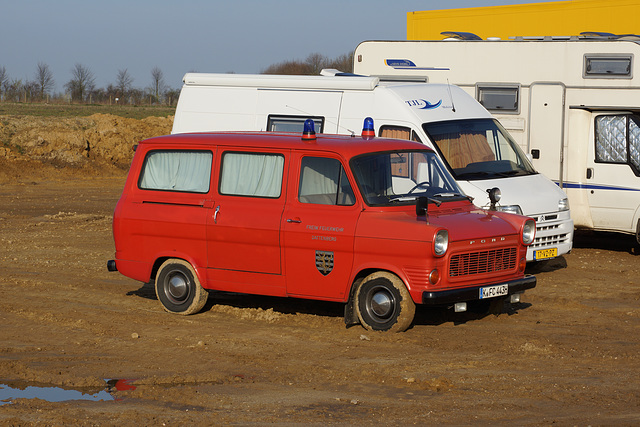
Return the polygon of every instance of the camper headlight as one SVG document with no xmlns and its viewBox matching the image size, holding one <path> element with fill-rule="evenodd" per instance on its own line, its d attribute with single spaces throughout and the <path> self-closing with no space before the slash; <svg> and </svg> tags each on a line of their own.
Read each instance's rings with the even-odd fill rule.
<svg viewBox="0 0 640 427">
<path fill-rule="evenodd" d="M 445 254 L 447 250 L 448 246 L 448 231 L 443 229 L 437 231 L 434 238 L 434 254 L 437 256 L 441 256 Z"/>
<path fill-rule="evenodd" d="M 497 210 L 504 212 L 521 215 L 523 214 L 521 209 L 519 205 L 506 205 L 502 206 L 497 206 Z"/>
<path fill-rule="evenodd" d="M 522 241 L 524 245 L 530 245 L 534 241 L 536 229 L 535 222 L 532 218 L 525 221 L 522 230 Z"/>
<path fill-rule="evenodd" d="M 560 199 L 558 205 L 558 211 L 567 211 L 570 209 L 569 204 L 568 198 L 562 198 L 564 199 Z"/>
</svg>

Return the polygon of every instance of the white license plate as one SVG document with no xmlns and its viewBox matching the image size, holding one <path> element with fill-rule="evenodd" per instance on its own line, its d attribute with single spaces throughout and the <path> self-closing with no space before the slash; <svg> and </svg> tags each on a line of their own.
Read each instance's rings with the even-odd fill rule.
<svg viewBox="0 0 640 427">
<path fill-rule="evenodd" d="M 479 297 L 481 299 L 491 298 L 499 296 L 503 296 L 508 294 L 509 287 L 505 284 L 506 285 L 499 285 L 487 287 L 480 288 Z"/>
</svg>

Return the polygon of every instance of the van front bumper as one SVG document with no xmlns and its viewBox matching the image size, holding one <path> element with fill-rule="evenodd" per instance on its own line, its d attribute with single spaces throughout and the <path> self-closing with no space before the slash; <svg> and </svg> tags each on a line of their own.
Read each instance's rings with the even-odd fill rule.
<svg viewBox="0 0 640 427">
<path fill-rule="evenodd" d="M 506 282 L 496 283 L 489 283 L 477 286 L 437 291 L 424 291 L 422 295 L 422 304 L 430 306 L 434 306 L 452 304 L 458 302 L 465 302 L 479 300 L 482 288 L 505 285 L 508 285 L 508 293 L 500 296 L 503 297 L 523 292 L 528 289 L 532 289 L 536 286 L 537 280 L 535 276 L 527 274 L 524 278 Z"/>
</svg>

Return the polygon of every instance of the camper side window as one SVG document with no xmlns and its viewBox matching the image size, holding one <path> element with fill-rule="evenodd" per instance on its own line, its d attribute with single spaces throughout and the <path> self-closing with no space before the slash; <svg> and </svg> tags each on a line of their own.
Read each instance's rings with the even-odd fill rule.
<svg viewBox="0 0 640 427">
<path fill-rule="evenodd" d="M 304 157 L 301 162 L 299 191 L 298 198 L 301 203 L 332 205 L 353 205 L 355 201 L 355 197 L 342 164 L 336 159 L 316 157 Z"/>
<path fill-rule="evenodd" d="M 585 54 L 584 59 L 583 78 L 624 78 L 629 79 L 633 77 L 632 67 L 633 61 L 633 55 L 629 54 Z"/>
<path fill-rule="evenodd" d="M 478 85 L 476 89 L 478 102 L 491 112 L 515 113 L 519 113 L 519 97 L 520 85 Z"/>
<path fill-rule="evenodd" d="M 633 169 L 635 174 L 640 176 L 640 117 L 629 115 L 602 115 L 595 118 L 595 146 L 596 162 L 604 163 L 627 164 Z"/>
<path fill-rule="evenodd" d="M 418 142 L 422 142 L 416 132 L 408 127 L 398 126 L 393 126 L 387 125 L 385 126 L 381 126 L 379 132 L 379 137 L 407 140 Z"/>
<path fill-rule="evenodd" d="M 314 130 L 318 133 L 322 133 L 324 129 L 324 118 L 319 116 L 291 116 L 269 115 L 267 119 L 267 131 L 284 132 L 302 133 L 304 129 L 304 124 L 307 119 L 312 119 L 314 122 Z"/>
</svg>

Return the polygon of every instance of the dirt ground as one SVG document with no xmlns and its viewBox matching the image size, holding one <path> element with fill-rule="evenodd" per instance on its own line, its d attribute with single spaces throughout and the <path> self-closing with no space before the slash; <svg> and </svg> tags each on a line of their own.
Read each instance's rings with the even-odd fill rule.
<svg viewBox="0 0 640 427">
<path fill-rule="evenodd" d="M 115 255 L 111 231 L 112 212 L 127 174 L 122 167 L 64 167 L 6 155 L 0 162 L 0 389 L 24 390 L 29 386 L 106 394 L 109 398 L 97 401 L 20 398 L 0 400 L 0 425 L 145 425 L 194 424 L 377 424 L 466 425 L 476 423 L 503 425 L 640 425 L 640 258 L 631 238 L 610 234 L 577 233 L 572 254 L 530 269 L 538 278 L 538 286 L 524 295 L 523 301 L 500 314 L 482 317 L 419 309 L 414 326 L 401 334 L 372 333 L 358 326 L 345 328 L 340 304 L 212 292 L 203 312 L 186 318 L 164 312 L 151 287 L 106 270 L 106 261 Z"/>
</svg>

